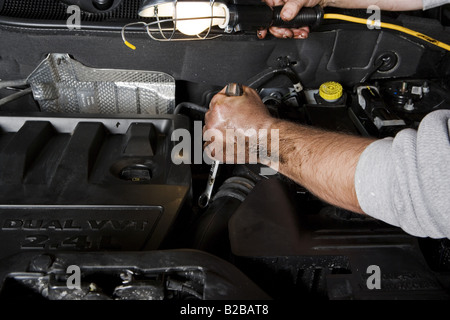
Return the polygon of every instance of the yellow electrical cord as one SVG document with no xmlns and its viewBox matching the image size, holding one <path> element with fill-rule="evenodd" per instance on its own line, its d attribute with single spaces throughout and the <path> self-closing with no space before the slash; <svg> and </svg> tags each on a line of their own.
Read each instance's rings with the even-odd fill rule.
<svg viewBox="0 0 450 320">
<path fill-rule="evenodd" d="M 136 46 L 135 46 L 127 41 L 124 41 L 124 44 L 133 50 L 136 50 Z"/>
<path fill-rule="evenodd" d="M 446 50 L 450 52 L 450 45 L 446 44 L 428 36 L 418 32 L 401 26 L 383 22 L 379 22 L 379 26 L 382 28 L 390 29 L 402 32 L 418 38 L 437 46 Z M 330 13 L 324 15 L 324 19 L 331 19 L 342 20 L 355 23 L 367 25 L 371 25 L 376 26 L 377 24 L 375 20 L 371 20 L 350 16 L 339 14 L 334 14 Z"/>
</svg>

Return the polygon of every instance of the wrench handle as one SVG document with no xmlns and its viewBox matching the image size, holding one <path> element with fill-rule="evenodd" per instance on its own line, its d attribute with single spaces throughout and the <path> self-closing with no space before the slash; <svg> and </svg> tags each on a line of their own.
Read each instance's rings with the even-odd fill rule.
<svg viewBox="0 0 450 320">
<path fill-rule="evenodd" d="M 230 96 L 242 96 L 244 92 L 242 85 L 238 83 L 230 83 L 226 86 L 225 95 Z"/>
</svg>

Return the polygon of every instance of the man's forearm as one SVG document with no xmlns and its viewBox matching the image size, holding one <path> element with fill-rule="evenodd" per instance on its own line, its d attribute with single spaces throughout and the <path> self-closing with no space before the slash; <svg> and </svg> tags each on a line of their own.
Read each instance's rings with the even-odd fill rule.
<svg viewBox="0 0 450 320">
<path fill-rule="evenodd" d="M 344 8 L 367 9 L 370 5 L 374 5 L 379 6 L 381 10 L 394 11 L 422 10 L 423 4 L 422 0 L 394 0 L 396 1 L 388 0 L 325 0 L 323 5 L 328 6 Z"/>
<path fill-rule="evenodd" d="M 368 145 L 375 140 L 337 133 L 329 132 L 284 121 L 275 121 L 270 129 L 279 129 L 279 161 L 278 168 L 279 172 L 305 187 L 319 198 L 336 206 L 356 212 L 363 213 L 359 205 L 355 190 L 354 178 L 359 157 Z"/>
<path fill-rule="evenodd" d="M 244 86 L 244 95 L 236 97 L 227 97 L 224 89 L 213 97 L 210 104 L 210 110 L 206 113 L 204 132 L 211 129 L 219 130 L 222 134 L 214 138 L 214 144 L 224 145 L 226 151 L 226 137 L 228 129 L 233 132 L 234 149 L 238 150 L 234 136 L 238 131 L 248 138 L 248 145 L 249 159 L 259 157 L 260 162 L 269 166 L 302 185 L 323 200 L 337 206 L 356 212 L 362 213 L 355 191 L 355 173 L 360 156 L 365 149 L 374 140 L 337 133 L 329 132 L 284 121 L 272 117 L 256 91 Z M 278 145 L 278 162 L 272 148 L 275 143 L 271 140 L 274 134 L 273 130 L 278 130 L 279 143 Z M 259 136 L 259 144 L 253 145 L 255 140 L 251 132 L 269 132 L 269 139 Z M 211 153 L 216 160 L 226 161 L 226 157 L 222 154 Z M 212 146 L 211 141 L 206 147 Z M 269 158 L 263 157 L 270 154 Z"/>
</svg>

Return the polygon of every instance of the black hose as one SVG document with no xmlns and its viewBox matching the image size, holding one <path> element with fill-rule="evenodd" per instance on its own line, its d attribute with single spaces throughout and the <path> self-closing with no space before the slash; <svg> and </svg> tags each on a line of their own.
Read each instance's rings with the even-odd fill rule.
<svg viewBox="0 0 450 320">
<path fill-rule="evenodd" d="M 277 6 L 273 7 L 273 21 L 272 26 L 280 27 L 285 28 L 298 28 L 306 26 L 309 26 L 314 29 L 321 25 L 323 21 L 324 15 L 324 10 L 319 4 L 314 7 L 306 7 L 302 8 L 300 12 L 293 19 L 289 21 L 284 21 L 281 17 L 281 11 L 284 6 Z"/>
<path fill-rule="evenodd" d="M 0 106 L 2 106 L 19 98 L 32 92 L 32 89 L 30 88 L 26 88 L 28 89 L 25 89 L 16 93 L 10 95 L 4 98 L 0 99 Z"/>
<path fill-rule="evenodd" d="M 279 68 L 275 69 L 271 68 L 256 76 L 250 80 L 248 87 L 255 89 L 259 88 L 265 83 L 276 76 L 283 75 L 289 78 L 297 92 L 301 91 L 303 89 L 301 84 L 300 79 L 294 70 L 289 67 Z"/>
<path fill-rule="evenodd" d="M 368 72 L 360 81 L 360 83 L 364 83 L 370 80 L 371 77 L 382 67 L 384 63 L 383 60 L 379 59 L 381 60 L 377 61 L 371 69 L 370 68 Z"/>
<path fill-rule="evenodd" d="M 291 67 L 287 66 L 288 67 L 276 68 L 277 69 L 270 68 L 250 79 L 247 86 L 254 89 L 258 89 L 265 83 L 271 79 L 280 75 L 288 77 L 294 86 L 295 91 L 299 92 L 303 90 L 299 76 L 297 74 Z M 201 106 L 194 103 L 188 102 L 182 102 L 177 105 L 172 114 L 179 114 L 182 108 L 186 108 L 204 113 L 206 113 L 209 109 Z"/>
<path fill-rule="evenodd" d="M 227 179 L 222 185 L 218 191 L 213 197 L 212 201 L 215 201 L 220 198 L 225 197 L 229 197 L 237 199 L 242 202 L 244 201 L 247 196 L 254 187 L 255 186 L 255 182 L 249 179 L 237 176 Z"/>
<path fill-rule="evenodd" d="M 27 81 L 26 79 L 22 79 L 20 80 L 16 80 L 0 81 L 0 89 L 6 88 L 9 87 L 19 87 L 27 85 Z"/>
<path fill-rule="evenodd" d="M 201 112 L 205 113 L 209 110 L 206 108 L 190 102 L 183 102 L 179 104 L 178 104 L 175 109 L 174 108 L 173 114 L 179 114 L 181 110 L 181 109 L 186 108 Z"/>
<path fill-rule="evenodd" d="M 226 258 L 226 256 L 230 251 L 230 245 L 228 231 L 228 223 L 231 217 L 250 193 L 256 184 L 262 178 L 249 169 L 249 165 L 240 165 L 234 169 L 234 176 L 228 179 L 222 184 L 213 198 L 212 198 L 208 208 L 194 225 L 193 236 L 193 248 L 211 253 L 220 257 Z"/>
</svg>

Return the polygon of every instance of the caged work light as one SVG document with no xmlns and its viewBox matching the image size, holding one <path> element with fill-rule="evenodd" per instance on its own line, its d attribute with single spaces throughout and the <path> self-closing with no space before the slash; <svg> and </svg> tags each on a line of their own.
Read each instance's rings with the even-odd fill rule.
<svg viewBox="0 0 450 320">
<path fill-rule="evenodd" d="M 295 18 L 288 22 L 282 20 L 280 15 L 282 6 L 270 7 L 259 0 L 222 0 L 218 1 L 174 0 L 143 0 L 139 10 L 139 17 L 150 19 L 150 22 L 135 22 L 125 25 L 122 30 L 122 37 L 125 44 L 134 50 L 136 48 L 125 39 L 125 31 L 127 27 L 140 24 L 144 26 L 148 34 L 152 39 L 160 41 L 199 40 L 213 39 L 221 36 L 223 34 L 211 34 L 212 28 L 222 29 L 222 33 L 233 33 L 249 31 L 255 31 L 273 26 L 291 28 L 297 28 L 306 26 L 315 27 L 321 23 L 324 15 L 323 9 L 319 6 L 311 8 L 303 8 Z"/>
</svg>

